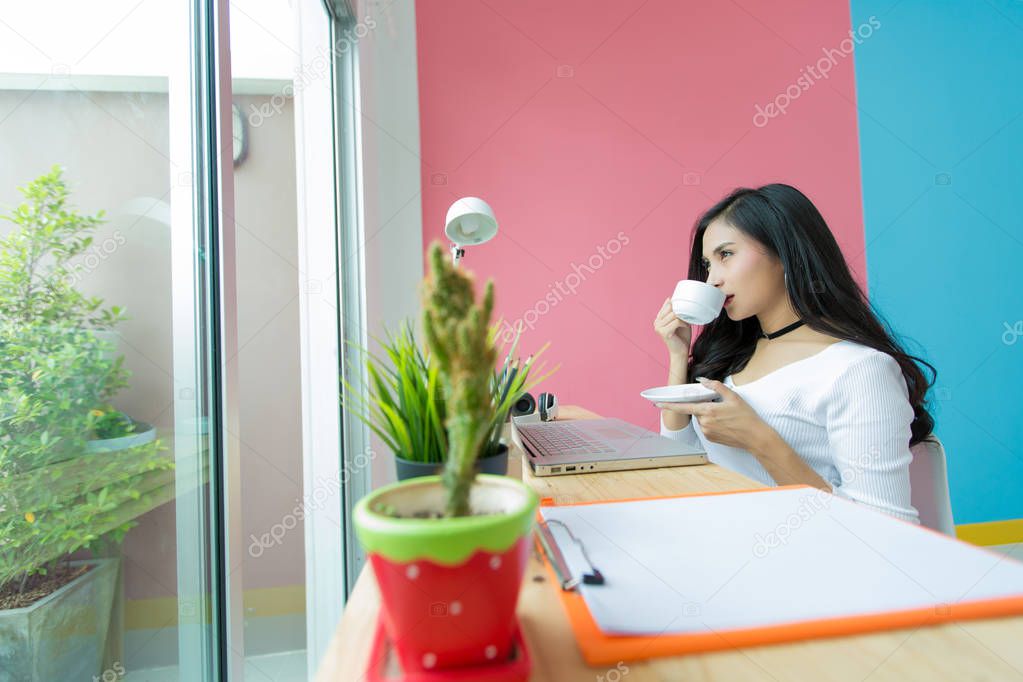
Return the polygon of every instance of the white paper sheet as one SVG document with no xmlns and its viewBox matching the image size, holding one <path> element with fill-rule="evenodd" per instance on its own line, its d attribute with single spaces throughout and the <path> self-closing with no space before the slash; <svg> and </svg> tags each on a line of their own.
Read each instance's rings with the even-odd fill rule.
<svg viewBox="0 0 1023 682">
<path fill-rule="evenodd" d="M 588 555 L 607 581 L 604 585 L 578 587 L 600 629 L 611 634 L 699 633 L 925 607 L 954 611 L 956 603 L 1006 596 L 1023 596 L 1023 563 L 907 523 L 816 489 L 801 488 L 630 502 L 540 508 L 545 519 L 560 519 L 584 545 Z M 591 569 L 579 550 L 558 523 L 548 526 L 574 576 Z"/>
</svg>

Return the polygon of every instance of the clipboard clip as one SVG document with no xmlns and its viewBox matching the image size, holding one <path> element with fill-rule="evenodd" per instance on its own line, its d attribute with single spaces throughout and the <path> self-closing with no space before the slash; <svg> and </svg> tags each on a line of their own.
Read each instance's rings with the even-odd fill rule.
<svg viewBox="0 0 1023 682">
<path fill-rule="evenodd" d="M 605 581 L 603 576 L 590 559 L 582 542 L 574 535 L 569 527 L 561 521 L 556 519 L 537 520 L 537 534 L 544 552 L 554 569 L 560 583 L 561 589 L 565 591 L 573 591 L 579 584 L 594 585 L 603 585 Z M 565 559 L 547 524 L 556 524 L 565 529 L 571 540 L 579 546 L 581 553 L 591 570 L 577 577 L 573 577 Z"/>
</svg>

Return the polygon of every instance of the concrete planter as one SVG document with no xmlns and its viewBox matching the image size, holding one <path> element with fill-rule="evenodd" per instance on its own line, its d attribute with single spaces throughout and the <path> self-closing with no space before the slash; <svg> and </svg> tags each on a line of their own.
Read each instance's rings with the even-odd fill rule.
<svg viewBox="0 0 1023 682">
<path fill-rule="evenodd" d="M 94 568 L 46 597 L 25 608 L 0 611 L 0 682 L 52 682 L 70 680 L 90 680 L 102 675 L 102 662 L 118 571 L 118 559 L 101 559 L 89 561 L 74 561 L 71 565 L 92 564 Z"/>
<path fill-rule="evenodd" d="M 153 442 L 156 437 L 156 428 L 149 424 L 144 422 L 135 422 L 136 431 L 128 435 L 116 438 L 91 440 L 86 443 L 86 453 L 92 453 L 120 451 L 140 446 Z"/>
</svg>

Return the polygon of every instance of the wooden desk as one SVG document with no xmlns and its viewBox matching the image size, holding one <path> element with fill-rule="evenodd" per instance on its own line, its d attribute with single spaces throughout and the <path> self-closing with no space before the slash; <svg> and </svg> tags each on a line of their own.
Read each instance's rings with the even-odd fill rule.
<svg viewBox="0 0 1023 682">
<path fill-rule="evenodd" d="M 589 667 L 580 656 L 559 598 L 535 552 L 525 576 L 517 610 L 533 660 L 533 682 L 607 682 L 775 680 L 780 681 L 844 681 L 1023 680 L 1023 617 L 970 621 L 929 627 L 632 662 L 623 662 L 629 671 Z M 519 475 L 543 497 L 553 497 L 557 503 L 757 488 L 763 485 L 712 464 L 652 470 L 537 478 L 522 469 L 521 452 L 514 448 L 508 475 Z M 362 680 L 379 606 L 379 593 L 369 566 L 360 575 L 329 649 L 320 665 L 316 682 L 354 682 Z M 596 418 L 595 413 L 568 405 L 559 412 L 563 419 Z"/>
</svg>

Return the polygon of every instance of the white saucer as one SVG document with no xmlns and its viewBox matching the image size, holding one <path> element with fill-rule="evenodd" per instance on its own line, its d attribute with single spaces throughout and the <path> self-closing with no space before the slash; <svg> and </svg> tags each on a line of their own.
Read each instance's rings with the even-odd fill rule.
<svg viewBox="0 0 1023 682">
<path fill-rule="evenodd" d="M 641 392 L 641 396 L 655 403 L 692 403 L 712 401 L 720 401 L 721 397 L 718 393 L 698 383 L 673 385 L 651 388 Z"/>
</svg>

